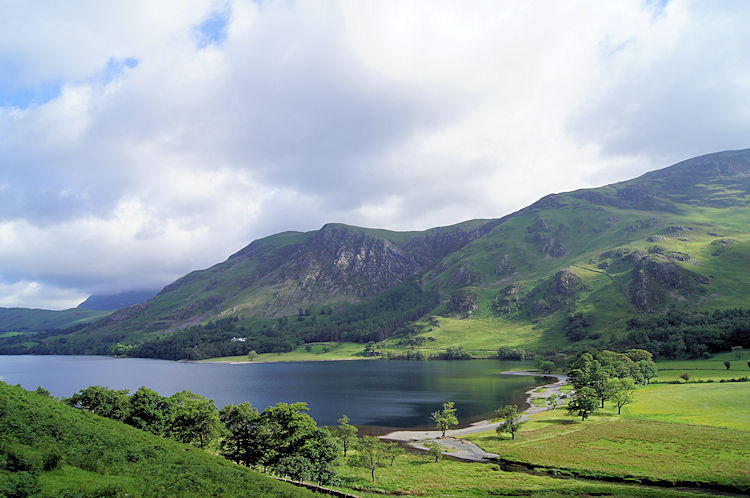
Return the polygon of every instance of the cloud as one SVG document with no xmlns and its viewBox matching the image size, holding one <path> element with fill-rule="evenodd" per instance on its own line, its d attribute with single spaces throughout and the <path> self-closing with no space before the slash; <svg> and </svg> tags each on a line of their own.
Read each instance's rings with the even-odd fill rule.
<svg viewBox="0 0 750 498">
<path fill-rule="evenodd" d="M 5 1 L 2 8 L 8 27 L 0 32 L 0 235 L 0 302 L 42 302 L 48 294 L 50 307 L 73 305 L 84 294 L 161 286 L 192 270 L 216 263 L 256 238 L 286 230 L 311 230 L 331 221 L 396 229 L 422 229 L 479 217 L 500 217 L 550 193 L 622 180 L 695 154 L 746 146 L 749 75 L 744 25 L 750 16 L 744 4 L 567 2 L 541 4 L 512 2 L 272 2 L 183 0 L 172 2 L 74 2 L 63 5 Z"/>
</svg>

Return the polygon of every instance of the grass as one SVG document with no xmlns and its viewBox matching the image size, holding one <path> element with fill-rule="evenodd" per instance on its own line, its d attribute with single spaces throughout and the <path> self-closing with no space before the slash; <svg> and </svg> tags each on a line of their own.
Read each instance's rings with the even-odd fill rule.
<svg viewBox="0 0 750 498">
<path fill-rule="evenodd" d="M 381 494 L 431 496 L 548 495 L 576 495 L 679 496 L 680 492 L 664 489 L 657 489 L 574 479 L 558 479 L 549 476 L 503 471 L 497 465 L 463 462 L 446 458 L 437 463 L 426 455 L 410 453 L 397 457 L 394 466 L 387 465 L 376 470 L 376 481 L 372 483 L 369 470 L 349 466 L 343 458 L 337 469 L 346 488 Z"/>
<path fill-rule="evenodd" d="M 666 360 L 657 362 L 658 376 L 654 381 L 666 381 L 681 380 L 679 376 L 685 373 L 689 373 L 691 380 L 706 380 L 711 379 L 715 380 L 737 378 L 750 375 L 750 368 L 747 364 L 750 359 L 750 351 L 744 350 L 739 353 L 740 360 L 735 352 L 726 352 L 713 355 L 711 359 L 675 360 Z M 730 361 L 730 370 L 726 369 L 723 361 Z"/>
<path fill-rule="evenodd" d="M 680 385 L 650 385 L 639 390 L 636 401 L 632 404 L 624 406 L 623 411 L 627 418 L 703 425 L 750 431 L 750 381 L 741 383 L 691 383 Z"/>
<path fill-rule="evenodd" d="M 307 351 L 306 346 L 301 346 L 290 352 L 282 353 L 268 353 L 260 354 L 252 361 L 261 362 L 307 361 L 324 361 L 358 359 L 367 359 L 364 353 L 364 344 L 344 342 L 322 342 L 310 344 L 310 351 Z M 247 354 L 238 356 L 231 356 L 211 358 L 201 361 L 212 362 L 236 362 L 249 361 Z"/>
<path fill-rule="evenodd" d="M 690 481 L 734 486 L 744 490 L 750 489 L 750 419 L 746 416 L 750 408 L 750 383 L 707 383 L 682 385 L 672 384 L 651 385 L 637 391 L 635 402 L 624 407 L 622 416 L 616 415 L 616 408 L 609 404 L 582 423 L 580 418 L 568 415 L 563 407 L 531 416 L 516 440 L 499 438 L 491 431 L 466 436 L 487 451 L 498 453 L 507 459 L 537 465 L 569 469 L 585 474 L 603 474 L 615 476 Z"/>
<path fill-rule="evenodd" d="M 461 345 L 475 357 L 494 357 L 499 346 L 522 347 L 527 350 L 538 350 L 549 345 L 545 332 L 542 328 L 528 322 L 505 320 L 492 317 L 479 317 L 467 319 L 462 319 L 454 317 L 438 317 L 439 325 L 419 335 L 427 339 L 424 346 L 419 348 L 428 357 L 432 353 L 443 351 L 450 346 Z M 395 346 L 397 339 L 386 340 L 386 349 L 400 349 Z M 566 341 L 558 339 L 551 344 L 563 343 Z"/>
</svg>

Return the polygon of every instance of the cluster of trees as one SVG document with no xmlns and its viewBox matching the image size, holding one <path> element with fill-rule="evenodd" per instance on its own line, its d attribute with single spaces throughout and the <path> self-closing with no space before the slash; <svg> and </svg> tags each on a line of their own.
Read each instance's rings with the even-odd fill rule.
<svg viewBox="0 0 750 498">
<path fill-rule="evenodd" d="M 219 418 L 218 410 L 213 401 L 189 391 L 181 391 L 169 397 L 165 397 L 143 385 L 131 396 L 128 390 L 112 390 L 102 386 L 91 386 L 62 400 L 69 405 L 98 415 L 116 420 L 163 437 L 169 437 L 184 443 L 192 443 L 203 449 L 212 441 L 224 433 L 224 428 Z"/>
<path fill-rule="evenodd" d="M 713 353 L 728 350 L 735 346 L 750 347 L 750 309 L 737 309 L 717 310 L 711 312 L 699 313 L 671 310 L 664 315 L 639 317 L 629 320 L 627 327 L 630 332 L 622 346 L 627 347 L 637 346 L 649 351 L 657 358 L 680 358 L 687 357 L 694 358 L 709 357 Z"/>
<path fill-rule="evenodd" d="M 213 401 L 189 391 L 181 391 L 167 398 L 143 386 L 130 396 L 128 390 L 113 390 L 99 386 L 93 386 L 82 390 L 63 401 L 71 406 L 122 422 L 157 435 L 196 445 L 203 449 L 213 442 L 218 441 L 219 453 L 236 463 L 256 467 L 295 479 L 328 484 L 336 479 L 333 463 L 339 452 L 338 440 L 330 432 L 322 428 L 307 413 L 306 403 L 280 403 L 259 412 L 248 403 L 227 406 L 218 411 Z"/>
<path fill-rule="evenodd" d="M 571 383 L 575 389 L 575 396 L 568 404 L 568 412 L 580 416 L 584 420 L 598 408 L 603 408 L 606 400 L 610 400 L 616 404 L 619 414 L 624 405 L 631 402 L 637 385 L 648 383 L 650 379 L 656 376 L 656 367 L 651 353 L 641 349 L 631 349 L 624 353 L 619 353 L 611 351 L 603 351 L 592 354 L 588 352 L 583 353 L 571 364 L 568 374 Z"/>
<path fill-rule="evenodd" d="M 238 405 L 227 405 L 219 411 L 219 418 L 226 428 L 227 432 L 220 445 L 221 454 L 239 464 L 257 467 L 298 480 L 327 484 L 336 481 L 336 475 L 333 464 L 340 450 L 338 443 L 330 432 L 318 426 L 312 417 L 307 414 L 308 409 L 305 403 L 280 403 L 259 412 L 246 402 Z"/>
</svg>

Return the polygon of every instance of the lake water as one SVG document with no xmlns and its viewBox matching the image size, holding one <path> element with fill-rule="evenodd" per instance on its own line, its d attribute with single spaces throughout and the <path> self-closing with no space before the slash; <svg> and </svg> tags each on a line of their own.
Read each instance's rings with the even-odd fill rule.
<svg viewBox="0 0 750 498">
<path fill-rule="evenodd" d="M 320 425 L 332 425 L 345 412 L 355 425 L 383 428 L 426 427 L 430 425 L 430 413 L 439 409 L 444 401 L 454 401 L 461 425 L 484 418 L 495 409 L 509 403 L 525 407 L 525 391 L 533 386 L 545 383 L 544 377 L 499 375 L 501 371 L 528 365 L 517 362 L 490 360 L 448 361 L 389 361 L 367 360 L 323 362 L 267 363 L 238 364 L 191 363 L 135 358 L 117 359 L 101 356 L 25 356 L 0 356 L 0 380 L 9 384 L 22 384 L 27 390 L 42 386 L 56 396 L 67 397 L 89 385 L 102 385 L 114 389 L 128 389 L 132 392 L 144 385 L 166 396 L 182 390 L 190 390 L 214 400 L 218 406 L 247 401 L 260 410 L 279 402 L 307 402 L 311 414 Z"/>
</svg>

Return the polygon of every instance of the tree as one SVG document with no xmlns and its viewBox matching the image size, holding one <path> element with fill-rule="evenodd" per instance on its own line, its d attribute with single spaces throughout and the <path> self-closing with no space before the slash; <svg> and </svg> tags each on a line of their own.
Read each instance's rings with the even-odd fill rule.
<svg viewBox="0 0 750 498">
<path fill-rule="evenodd" d="M 340 449 L 328 432 L 318 427 L 314 419 L 307 414 L 308 409 L 306 403 L 279 403 L 261 412 L 259 419 L 259 430 L 263 435 L 261 440 L 263 453 L 259 463 L 270 468 L 276 472 L 284 474 L 296 479 L 305 479 L 325 483 L 331 482 L 336 477 L 332 465 Z"/>
<path fill-rule="evenodd" d="M 736 359 L 741 359 L 742 347 L 743 346 L 733 346 L 731 349 L 735 354 Z"/>
<path fill-rule="evenodd" d="M 519 430 L 522 423 L 520 421 L 521 415 L 519 414 L 517 405 L 507 405 L 502 408 L 495 411 L 495 415 L 494 420 L 503 420 L 503 423 L 496 428 L 498 435 L 504 432 L 511 434 L 512 439 L 515 439 L 516 434 Z"/>
<path fill-rule="evenodd" d="M 250 466 L 258 463 L 265 449 L 263 442 L 263 432 L 259 429 L 260 417 L 258 411 L 251 406 L 249 402 L 245 402 L 238 405 L 231 404 L 224 407 L 219 411 L 219 418 L 227 429 L 228 433 L 221 442 L 220 449 L 221 454 L 236 463 Z"/>
<path fill-rule="evenodd" d="M 569 401 L 567 409 L 568 413 L 581 416 L 583 422 L 593 412 L 598 408 L 598 397 L 596 393 L 592 388 L 585 386 L 576 391 L 575 397 Z"/>
<path fill-rule="evenodd" d="M 385 459 L 390 459 L 390 465 L 393 466 L 396 458 L 404 453 L 404 450 L 395 442 L 384 442 L 383 455 Z"/>
<path fill-rule="evenodd" d="M 69 398 L 64 400 L 68 405 L 94 413 L 101 416 L 121 421 L 125 420 L 128 414 L 128 390 L 111 390 L 106 387 L 100 386 L 91 386 L 80 391 Z"/>
<path fill-rule="evenodd" d="M 349 459 L 349 464 L 353 466 L 367 469 L 371 471 L 371 476 L 373 483 L 375 480 L 375 470 L 380 467 L 384 456 L 385 446 L 383 442 L 372 436 L 364 436 L 360 441 L 357 447 L 357 453 Z"/>
<path fill-rule="evenodd" d="M 330 428 L 333 435 L 338 441 L 343 451 L 344 456 L 346 457 L 348 449 L 356 442 L 357 438 L 358 429 L 356 426 L 349 424 L 349 420 L 348 416 L 344 414 L 338 421 L 339 425 Z"/>
<path fill-rule="evenodd" d="M 130 425 L 152 433 L 158 435 L 164 435 L 166 432 L 166 428 L 171 408 L 170 400 L 156 392 L 142 385 L 129 399 L 129 412 L 125 422 Z"/>
<path fill-rule="evenodd" d="M 591 353 L 582 353 L 572 364 L 568 374 L 570 381 L 576 390 L 588 385 L 592 382 L 594 375 L 601 367 L 599 362 L 592 357 Z"/>
<path fill-rule="evenodd" d="M 611 395 L 611 384 L 609 383 L 610 377 L 608 373 L 601 369 L 597 369 L 592 375 L 590 386 L 593 389 L 601 403 L 601 408 L 604 408 L 605 400 L 609 399 Z"/>
<path fill-rule="evenodd" d="M 626 378 L 618 379 L 609 379 L 610 386 L 611 398 L 614 401 L 618 408 L 618 415 L 621 414 L 621 407 L 633 401 L 633 394 L 636 389 L 635 381 L 631 378 Z"/>
<path fill-rule="evenodd" d="M 555 367 L 555 366 L 554 362 L 547 360 L 542 360 L 544 361 L 541 361 L 537 364 L 537 368 L 544 373 L 550 373 Z"/>
<path fill-rule="evenodd" d="M 552 393 L 547 399 L 547 405 L 551 407 L 552 410 L 555 410 L 558 405 L 560 401 L 560 397 L 555 393 Z"/>
<path fill-rule="evenodd" d="M 329 484 L 335 481 L 337 476 L 332 464 L 340 450 L 333 437 L 326 431 L 319 427 L 315 427 L 306 437 L 303 444 L 293 453 L 280 458 L 273 468 L 274 471 L 299 481 L 310 481 L 318 483 Z"/>
<path fill-rule="evenodd" d="M 729 370 L 731 365 L 730 361 L 725 361 L 723 362 L 725 367 L 726 367 L 726 370 Z"/>
<path fill-rule="evenodd" d="M 455 414 L 456 410 L 454 407 L 454 402 L 445 402 L 443 405 L 443 409 L 432 413 L 431 418 L 435 423 L 438 430 L 442 431 L 442 437 L 444 438 L 447 430 L 452 426 L 458 424 L 458 420 Z"/>
<path fill-rule="evenodd" d="M 679 376 L 679 377 L 685 381 L 686 383 L 689 382 L 690 376 L 690 374 L 688 373 L 684 373 Z"/>
<path fill-rule="evenodd" d="M 657 368 L 655 363 L 651 360 L 638 360 L 637 364 L 641 372 L 644 384 L 648 384 L 651 378 L 656 377 L 657 373 Z"/>
<path fill-rule="evenodd" d="M 438 443 L 433 441 L 425 442 L 424 446 L 428 448 L 428 453 L 433 459 L 434 457 L 436 464 L 441 459 L 446 449 Z"/>
<path fill-rule="evenodd" d="M 204 449 L 206 445 L 223 433 L 225 429 L 219 417 L 218 411 L 213 400 L 209 400 L 204 397 L 186 390 L 173 394 L 170 398 L 172 406 L 169 428 L 170 436 L 184 443 L 197 443 L 200 448 Z"/>
</svg>

